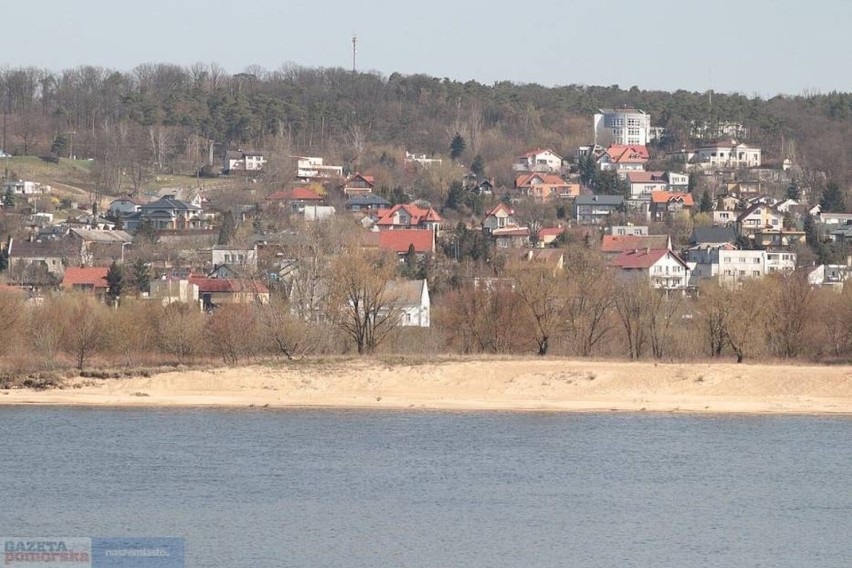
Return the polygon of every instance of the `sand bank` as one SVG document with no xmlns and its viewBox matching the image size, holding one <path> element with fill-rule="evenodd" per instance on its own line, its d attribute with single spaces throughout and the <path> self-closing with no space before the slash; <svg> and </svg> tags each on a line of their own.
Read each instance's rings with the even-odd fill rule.
<svg viewBox="0 0 852 568">
<path fill-rule="evenodd" d="M 806 414 L 852 414 L 852 366 L 765 365 L 761 364 L 662 364 L 553 359 L 494 359 L 444 360 L 418 364 L 388 363 L 373 359 L 250 366 L 209 370 L 189 370 L 168 372 L 148 378 L 98 380 L 73 378 L 69 388 L 43 391 L 23 390 L 0 391 L 0 405 L 47 405 L 155 407 L 326 407 L 333 408 L 552 411 L 627 411 Z"/>
</svg>

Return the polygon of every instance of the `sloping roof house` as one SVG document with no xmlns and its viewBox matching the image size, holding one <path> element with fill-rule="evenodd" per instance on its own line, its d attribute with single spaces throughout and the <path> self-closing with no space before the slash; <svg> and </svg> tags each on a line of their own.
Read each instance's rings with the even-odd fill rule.
<svg viewBox="0 0 852 568">
<path fill-rule="evenodd" d="M 378 211 L 375 226 L 381 230 L 416 229 L 429 229 L 438 234 L 443 218 L 431 207 L 424 209 L 414 204 L 400 204 L 388 209 Z"/>
<path fill-rule="evenodd" d="M 667 249 L 637 249 L 623 252 L 611 260 L 611 265 L 620 269 L 623 273 L 631 275 L 642 275 L 648 277 L 652 286 L 656 288 L 667 289 L 686 289 L 689 282 L 689 268 L 685 261 L 672 251 Z"/>
<path fill-rule="evenodd" d="M 108 267 L 70 267 L 65 270 L 61 285 L 62 288 L 68 290 L 89 291 L 98 294 L 102 294 L 106 292 L 108 288 L 106 277 L 109 269 Z"/>
<path fill-rule="evenodd" d="M 536 172 L 533 172 L 517 176 L 514 183 L 516 188 L 524 195 L 540 202 L 555 199 L 563 199 L 576 197 L 580 192 L 580 185 L 576 183 L 572 183 L 566 182 L 560 175 Z"/>
</svg>

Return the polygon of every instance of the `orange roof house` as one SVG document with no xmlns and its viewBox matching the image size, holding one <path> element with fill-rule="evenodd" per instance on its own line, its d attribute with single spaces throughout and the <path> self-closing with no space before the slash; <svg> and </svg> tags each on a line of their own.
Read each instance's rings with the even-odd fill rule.
<svg viewBox="0 0 852 568">
<path fill-rule="evenodd" d="M 381 230 L 418 229 L 429 229 L 435 231 L 437 234 L 443 219 L 433 208 L 424 209 L 412 204 L 401 204 L 388 209 L 380 209 L 377 213 L 377 217 L 376 226 Z"/>
<path fill-rule="evenodd" d="M 604 235 L 601 244 L 601 252 L 608 255 L 621 253 L 627 251 L 644 249 L 671 250 L 671 238 L 667 235 Z"/>
<path fill-rule="evenodd" d="M 515 187 L 521 191 L 526 196 L 532 197 L 537 201 L 544 201 L 556 198 L 565 198 L 574 197 L 579 194 L 580 188 L 579 184 L 573 184 L 566 182 L 563 178 L 555 174 L 539 173 L 528 173 L 520 175 L 515 178 Z"/>
<path fill-rule="evenodd" d="M 90 291 L 96 293 L 105 293 L 108 288 L 106 277 L 109 269 L 108 267 L 69 267 L 65 269 L 61 286 L 64 290 L 75 290 Z"/>
<path fill-rule="evenodd" d="M 650 212 L 654 220 L 660 221 L 670 216 L 682 211 L 691 212 L 695 204 L 693 197 L 690 193 L 680 192 L 658 191 L 651 192 L 651 203 Z"/>
</svg>

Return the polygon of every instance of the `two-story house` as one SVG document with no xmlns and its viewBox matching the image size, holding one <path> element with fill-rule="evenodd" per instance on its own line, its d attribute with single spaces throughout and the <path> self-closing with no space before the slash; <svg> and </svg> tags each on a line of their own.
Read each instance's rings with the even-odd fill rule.
<svg viewBox="0 0 852 568">
<path fill-rule="evenodd" d="M 560 175 L 534 172 L 520 175 L 516 177 L 514 184 L 516 189 L 518 189 L 522 195 L 533 198 L 535 201 L 542 202 L 557 199 L 566 199 L 576 197 L 580 192 L 580 184 L 566 182 Z"/>
<path fill-rule="evenodd" d="M 599 156 L 597 161 L 599 166 L 602 171 L 613 170 L 620 172 L 637 171 L 643 171 L 649 159 L 649 154 L 645 145 L 630 145 L 612 144 Z"/>
<path fill-rule="evenodd" d="M 513 167 L 515 171 L 541 172 L 552 173 L 560 173 L 564 159 L 551 150 L 539 148 L 518 156 L 516 162 Z"/>
<path fill-rule="evenodd" d="M 574 199 L 573 206 L 573 214 L 578 223 L 582 225 L 597 225 L 613 213 L 616 212 L 624 211 L 626 206 L 624 197 L 619 195 L 580 195 Z"/>
<path fill-rule="evenodd" d="M 686 262 L 673 251 L 666 249 L 646 249 L 627 250 L 611 260 L 611 265 L 627 275 L 640 275 L 648 277 L 652 286 L 660 289 L 675 290 L 688 288 L 689 282 L 689 268 Z"/>
<path fill-rule="evenodd" d="M 770 230 L 780 231 L 783 227 L 784 215 L 769 205 L 757 203 L 740 212 L 736 219 L 739 235 L 745 238 L 755 239 L 757 234 Z"/>
<path fill-rule="evenodd" d="M 375 226 L 380 230 L 419 229 L 427 229 L 433 231 L 437 237 L 440 233 L 440 225 L 443 219 L 432 207 L 422 208 L 412 203 L 413 204 L 400 204 L 385 210 L 378 210 Z"/>
<path fill-rule="evenodd" d="M 664 191 L 653 191 L 651 195 L 650 213 L 652 218 L 657 221 L 662 221 L 668 218 L 672 218 L 681 213 L 691 214 L 694 207 L 694 201 L 691 193 Z"/>
<path fill-rule="evenodd" d="M 139 206 L 139 217 L 129 217 L 125 219 L 125 229 L 130 230 L 136 230 L 142 222 L 149 221 L 155 230 L 177 230 L 200 229 L 206 227 L 206 220 L 203 216 L 201 207 L 169 197 L 163 197 L 155 201 Z"/>
<path fill-rule="evenodd" d="M 266 163 L 263 153 L 257 152 L 248 152 L 240 150 L 230 150 L 225 153 L 223 168 L 224 173 L 239 172 L 256 172 L 261 170 Z"/>
<path fill-rule="evenodd" d="M 375 178 L 372 176 L 363 175 L 359 173 L 356 173 L 346 180 L 342 187 L 344 193 L 347 197 L 351 197 L 372 194 L 375 183 Z"/>
</svg>

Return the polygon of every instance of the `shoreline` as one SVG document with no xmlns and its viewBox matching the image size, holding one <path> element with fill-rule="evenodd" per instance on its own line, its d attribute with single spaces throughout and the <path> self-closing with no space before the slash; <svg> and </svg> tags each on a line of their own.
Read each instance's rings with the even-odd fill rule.
<svg viewBox="0 0 852 568">
<path fill-rule="evenodd" d="M 478 358 L 405 364 L 366 359 L 273 366 L 259 365 L 201 370 L 177 370 L 146 377 L 115 379 L 68 379 L 66 388 L 46 390 L 14 389 L 0 391 L 0 406 L 61 406 L 117 408 L 318 409 L 531 412 L 640 412 L 709 414 L 852 415 L 852 366 L 783 365 L 716 363 L 668 363 L 593 361 L 566 359 Z"/>
</svg>

